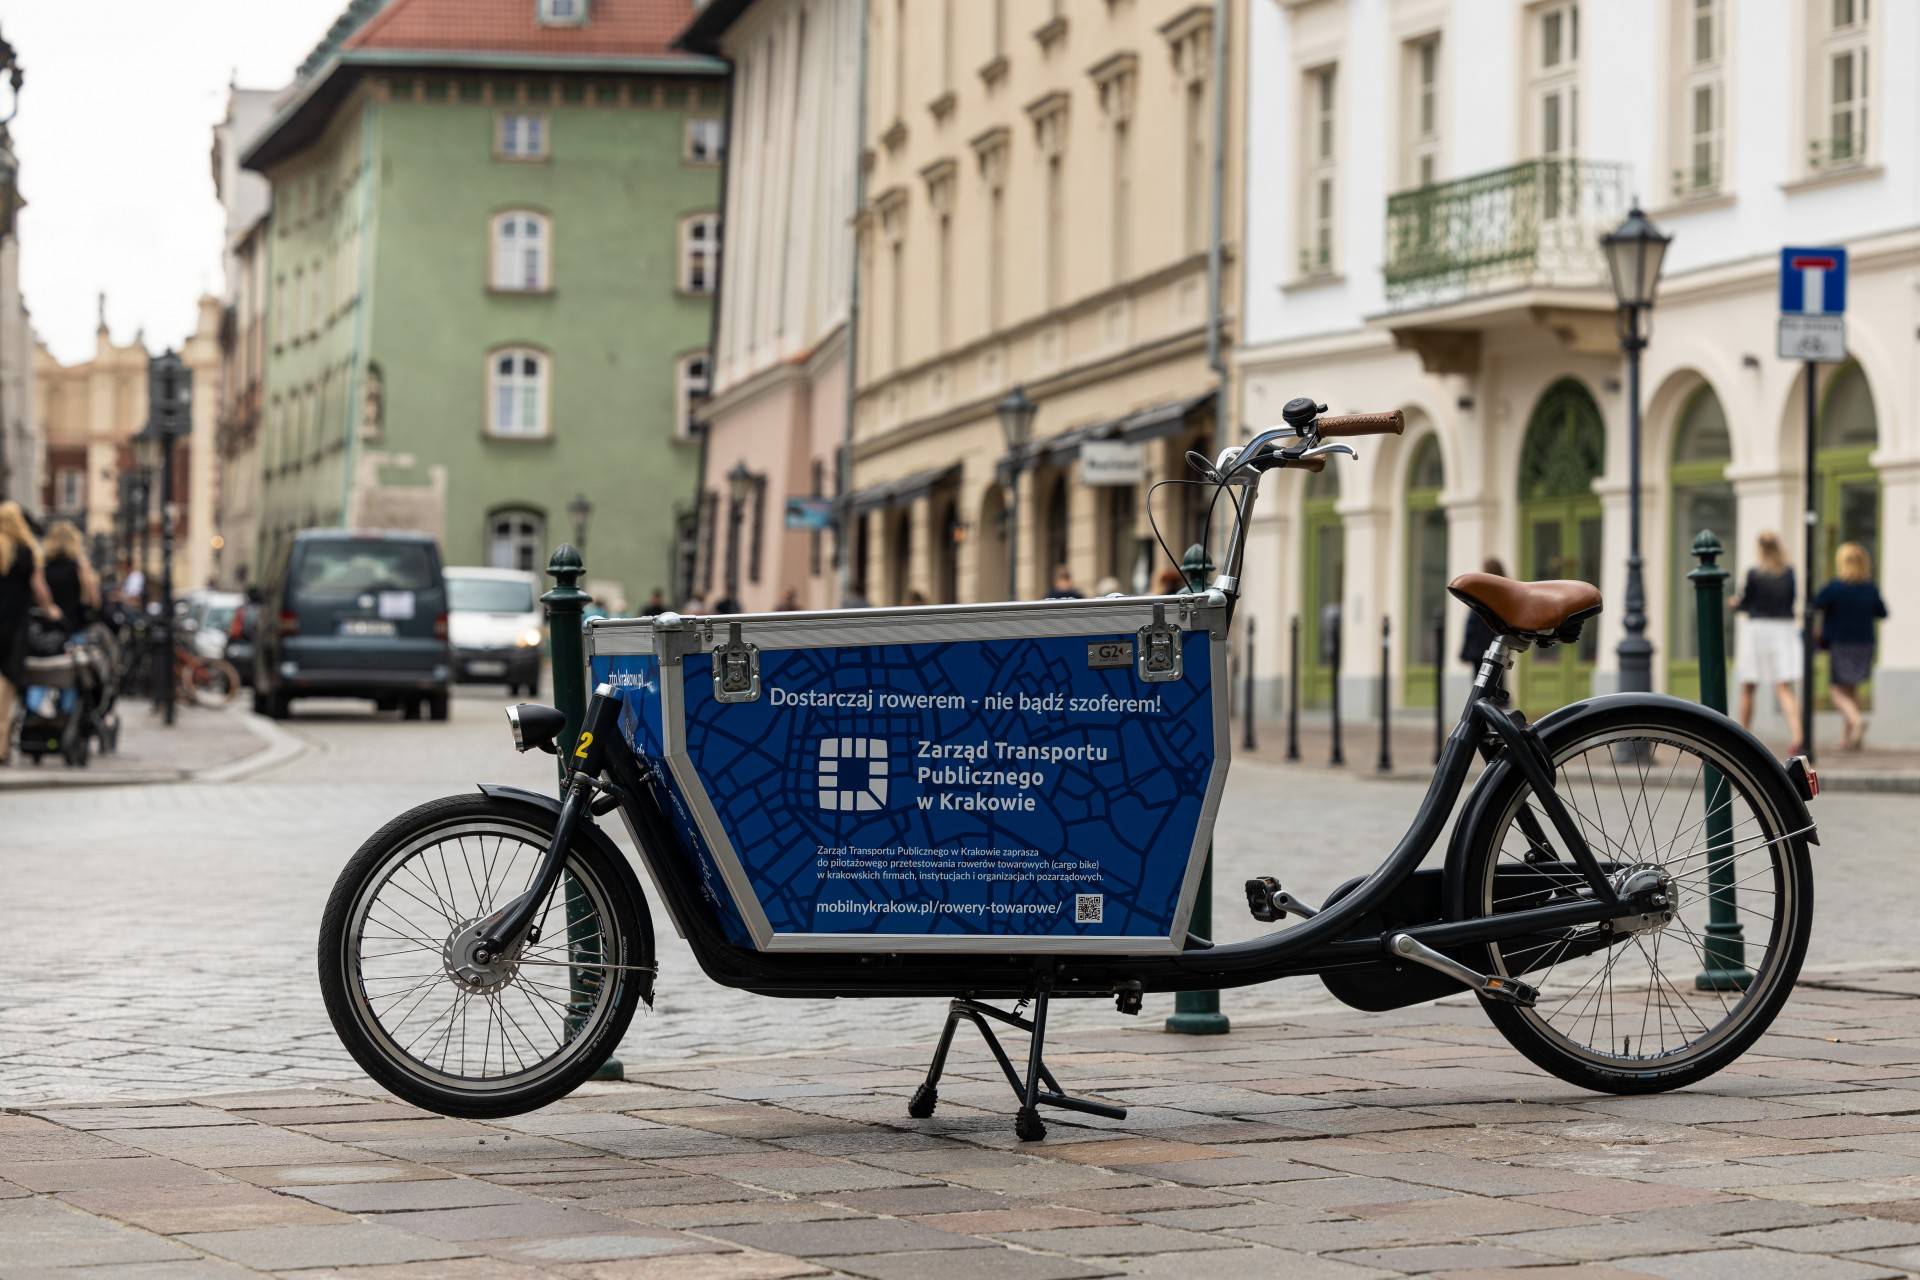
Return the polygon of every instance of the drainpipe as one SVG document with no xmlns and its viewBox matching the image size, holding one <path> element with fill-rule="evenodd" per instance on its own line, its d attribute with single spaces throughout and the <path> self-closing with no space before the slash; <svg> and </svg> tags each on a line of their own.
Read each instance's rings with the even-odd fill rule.
<svg viewBox="0 0 1920 1280">
<path fill-rule="evenodd" d="M 353 528 L 352 496 L 359 435 L 359 419 L 364 400 L 368 368 L 367 345 L 374 297 L 370 264 L 376 232 L 368 220 L 372 206 L 371 194 L 377 178 L 373 165 L 373 138 L 379 119 L 379 105 L 369 98 L 363 110 L 358 239 L 359 300 L 354 312 L 353 381 L 345 407 L 345 443 L 341 487 L 340 522 L 343 527 Z"/>
<path fill-rule="evenodd" d="M 836 495 L 838 499 L 838 599 L 843 602 L 850 592 L 852 581 L 852 511 L 849 502 L 852 475 L 851 454 L 853 442 L 860 353 L 861 273 L 861 247 L 856 233 L 851 256 L 851 278 L 847 318 L 847 371 L 842 443 L 836 461 Z M 867 85 L 869 50 L 869 5 L 863 0 L 858 4 L 859 50 L 857 77 L 856 126 L 852 157 L 855 170 L 855 220 L 859 219 L 866 205 L 866 178 L 862 155 L 867 124 Z"/>
<path fill-rule="evenodd" d="M 1208 260 L 1209 316 L 1207 338 L 1208 364 L 1216 375 L 1215 454 L 1226 447 L 1237 433 L 1229 398 L 1229 372 L 1222 331 L 1226 181 L 1226 152 L 1228 119 L 1229 29 L 1231 0 L 1214 0 L 1212 47 L 1213 59 L 1212 77 L 1214 100 L 1211 214 L 1211 227 Z"/>
<path fill-rule="evenodd" d="M 708 355 L 709 395 L 719 369 L 719 341 L 730 234 L 727 214 L 732 172 L 736 162 L 736 149 L 732 129 L 737 66 L 734 60 L 724 57 L 716 46 L 702 51 L 726 65 L 726 88 L 724 93 L 722 130 L 725 161 L 721 168 L 718 202 L 720 213 L 720 236 L 715 261 L 713 300 L 710 306 Z M 679 553 L 675 565 L 670 566 L 669 581 L 674 581 L 682 564 L 686 567 L 687 578 L 683 592 L 677 591 L 679 601 L 691 598 L 694 590 L 693 571 L 698 559 L 704 513 L 705 474 L 711 453 L 711 424 L 701 421 L 693 498 L 693 547 Z"/>
</svg>

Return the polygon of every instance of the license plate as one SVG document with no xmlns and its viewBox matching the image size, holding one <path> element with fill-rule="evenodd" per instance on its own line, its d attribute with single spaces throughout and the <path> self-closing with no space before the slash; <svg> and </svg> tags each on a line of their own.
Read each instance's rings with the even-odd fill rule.
<svg viewBox="0 0 1920 1280">
<path fill-rule="evenodd" d="M 339 634 L 343 636 L 364 637 L 392 637 L 397 633 L 393 621 L 366 619 L 343 620 L 339 626 Z"/>
<path fill-rule="evenodd" d="M 504 675 L 506 670 L 506 664 L 501 661 L 482 660 L 470 662 L 468 666 L 469 673 L 476 676 L 497 676 Z"/>
</svg>

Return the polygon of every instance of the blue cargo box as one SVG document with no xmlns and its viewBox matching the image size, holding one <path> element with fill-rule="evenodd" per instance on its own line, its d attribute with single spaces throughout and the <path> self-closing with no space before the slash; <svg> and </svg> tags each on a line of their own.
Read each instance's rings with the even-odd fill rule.
<svg viewBox="0 0 1920 1280">
<path fill-rule="evenodd" d="M 1229 762 L 1224 598 L 1207 595 L 800 613 L 594 621 L 586 639 L 592 677 L 622 699 L 621 734 L 664 783 L 680 847 L 641 850 L 642 858 L 685 858 L 697 872 L 711 907 L 735 944 L 766 950 L 1166 953 L 1182 947 Z"/>
</svg>

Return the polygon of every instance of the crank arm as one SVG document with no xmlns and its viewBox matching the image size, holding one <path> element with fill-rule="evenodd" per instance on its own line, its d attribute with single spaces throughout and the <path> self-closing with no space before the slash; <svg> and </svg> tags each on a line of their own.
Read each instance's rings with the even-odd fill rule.
<svg viewBox="0 0 1920 1280">
<path fill-rule="evenodd" d="M 1422 943 L 1406 933 L 1397 933 L 1389 941 L 1389 947 L 1393 954 L 1444 974 L 1491 1000 L 1528 1007 L 1534 1006 L 1538 997 L 1537 990 L 1529 984 L 1514 979 L 1481 973 Z"/>
</svg>

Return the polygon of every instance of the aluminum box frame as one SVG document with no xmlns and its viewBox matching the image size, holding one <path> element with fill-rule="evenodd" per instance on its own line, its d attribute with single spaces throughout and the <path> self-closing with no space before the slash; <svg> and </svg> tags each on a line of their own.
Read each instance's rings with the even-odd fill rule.
<svg viewBox="0 0 1920 1280">
<path fill-rule="evenodd" d="M 1227 635 L 1232 605 L 1221 591 L 1200 594 L 712 616 L 685 616 L 671 612 L 643 619 L 594 619 L 586 626 L 585 658 L 643 656 L 659 660 L 661 732 L 667 765 L 756 949 L 763 952 L 930 953 L 1172 955 L 1184 948 L 1231 760 Z M 1113 937 L 890 935 L 864 933 L 775 933 L 741 860 L 687 751 L 683 658 L 725 645 L 733 634 L 762 651 L 1044 638 L 1129 637 L 1156 623 L 1208 635 L 1214 754 L 1171 928 L 1165 936 Z M 645 842 L 635 841 L 650 878 L 658 883 L 662 877 Z"/>
</svg>

